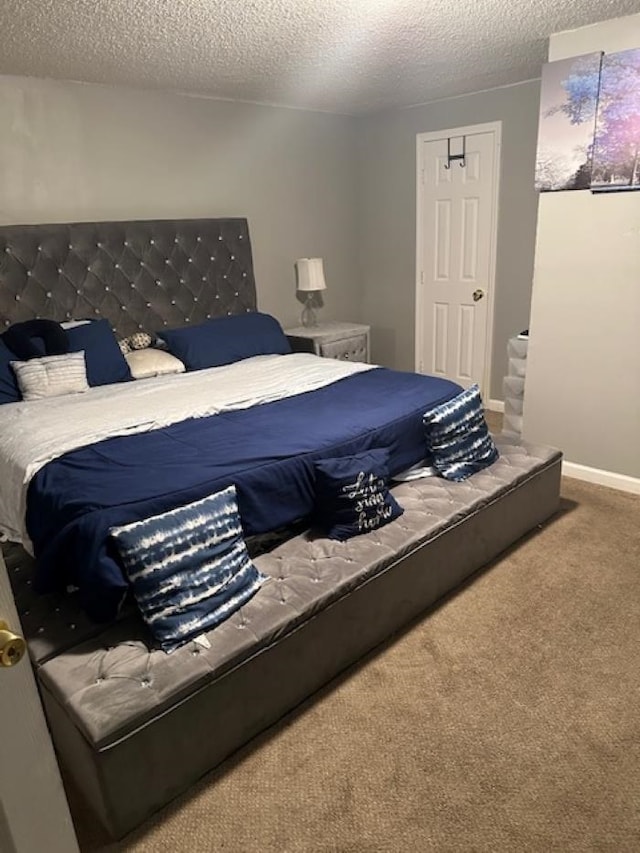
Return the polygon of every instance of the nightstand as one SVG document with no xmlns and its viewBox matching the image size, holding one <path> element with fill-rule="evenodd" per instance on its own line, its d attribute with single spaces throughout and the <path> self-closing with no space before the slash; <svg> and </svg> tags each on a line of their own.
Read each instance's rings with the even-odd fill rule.
<svg viewBox="0 0 640 853">
<path fill-rule="evenodd" d="M 370 346 L 369 341 L 370 327 L 366 325 L 331 321 L 322 323 L 312 327 L 297 327 L 284 330 L 294 352 L 312 352 L 323 357 L 354 361 L 369 362 L 370 358 Z"/>
</svg>

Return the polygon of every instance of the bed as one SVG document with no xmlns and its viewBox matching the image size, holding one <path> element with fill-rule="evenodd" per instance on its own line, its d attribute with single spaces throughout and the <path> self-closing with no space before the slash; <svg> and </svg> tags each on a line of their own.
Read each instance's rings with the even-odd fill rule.
<svg viewBox="0 0 640 853">
<path fill-rule="evenodd" d="M 151 379 L 92 387 L 87 393 L 0 407 L 0 525 L 9 543 L 3 550 L 56 747 L 64 765 L 110 834 L 118 838 L 451 589 L 556 510 L 559 491 L 560 453 L 550 449 L 502 441 L 499 460 L 460 483 L 434 476 L 396 484 L 390 491 L 404 512 L 392 522 L 346 541 L 335 541 L 307 527 L 313 515 L 318 464 L 385 448 L 385 464 L 392 477 L 425 460 L 423 415 L 456 399 L 461 389 L 447 381 L 365 365 L 344 364 L 306 354 L 252 351 L 237 361 Z M 151 331 L 171 340 L 171 331 L 217 318 L 258 318 L 248 226 L 244 219 L 0 227 L 0 320 L 7 328 L 31 318 L 107 320 L 120 339 Z M 112 533 L 234 488 L 245 537 L 261 582 L 236 612 L 168 654 L 158 647 L 130 594 L 131 586 L 113 549 Z"/>
</svg>

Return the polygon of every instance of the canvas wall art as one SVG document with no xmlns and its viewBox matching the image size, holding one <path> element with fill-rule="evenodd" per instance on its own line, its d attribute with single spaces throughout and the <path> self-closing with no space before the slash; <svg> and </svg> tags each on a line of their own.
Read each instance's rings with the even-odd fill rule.
<svg viewBox="0 0 640 853">
<path fill-rule="evenodd" d="M 597 52 L 550 63 L 544 66 L 542 76 L 540 113 L 535 182 L 536 188 L 542 192 L 590 188 L 592 176 L 592 160 L 602 52 Z"/>
<path fill-rule="evenodd" d="M 606 55 L 602 63 L 592 174 L 592 189 L 597 192 L 640 189 L 640 48 Z"/>
</svg>

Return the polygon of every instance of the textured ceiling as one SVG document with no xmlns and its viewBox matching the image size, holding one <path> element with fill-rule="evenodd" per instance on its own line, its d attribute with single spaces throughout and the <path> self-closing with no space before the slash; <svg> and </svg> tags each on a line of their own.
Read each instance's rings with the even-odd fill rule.
<svg viewBox="0 0 640 853">
<path fill-rule="evenodd" d="M 189 91 L 215 97 L 286 105 L 345 113 L 359 113 L 412 104 L 536 78 L 546 55 L 546 39 L 551 33 L 640 11 L 640 0 L 0 0 L 0 73 Z"/>
</svg>

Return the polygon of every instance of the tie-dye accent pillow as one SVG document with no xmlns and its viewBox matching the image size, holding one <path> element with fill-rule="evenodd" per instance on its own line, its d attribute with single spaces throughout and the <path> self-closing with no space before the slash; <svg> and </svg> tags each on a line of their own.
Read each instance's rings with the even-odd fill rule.
<svg viewBox="0 0 640 853">
<path fill-rule="evenodd" d="M 384 448 L 377 448 L 350 456 L 324 459 L 315 463 L 316 490 L 315 501 L 315 522 L 329 539 L 342 540 L 380 528 L 402 515 L 403 510 L 388 489 L 389 474 L 388 469 L 389 451 Z"/>
<path fill-rule="evenodd" d="M 479 387 L 474 385 L 451 400 L 425 413 L 423 419 L 426 431 L 427 446 L 432 455 L 432 465 L 444 478 L 455 481 L 461 481 L 492 464 L 499 456 L 498 451 L 488 431 Z"/>
<path fill-rule="evenodd" d="M 165 651 L 171 651 L 194 637 L 212 629 L 226 619 L 254 595 L 266 579 L 251 562 L 245 545 L 234 485 L 205 498 L 159 515 L 109 530 L 120 555 L 140 610 L 153 635 Z"/>
</svg>

